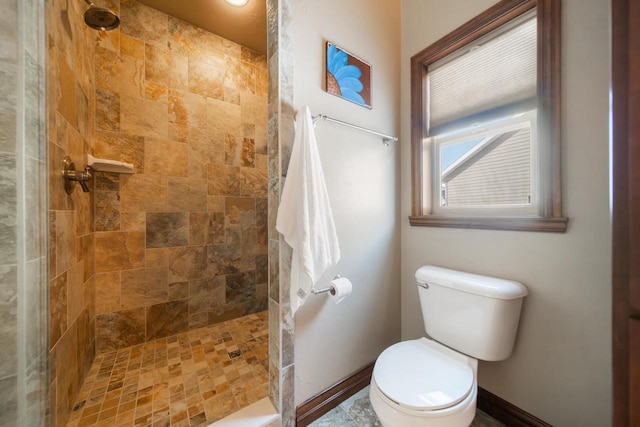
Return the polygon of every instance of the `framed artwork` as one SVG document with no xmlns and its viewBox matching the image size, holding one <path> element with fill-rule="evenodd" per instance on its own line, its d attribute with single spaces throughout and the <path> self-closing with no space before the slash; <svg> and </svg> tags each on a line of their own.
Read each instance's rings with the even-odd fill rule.
<svg viewBox="0 0 640 427">
<path fill-rule="evenodd" d="M 326 42 L 326 91 L 331 94 L 335 95 L 369 109 L 372 109 L 371 94 L 371 65 L 330 42 Z"/>
</svg>

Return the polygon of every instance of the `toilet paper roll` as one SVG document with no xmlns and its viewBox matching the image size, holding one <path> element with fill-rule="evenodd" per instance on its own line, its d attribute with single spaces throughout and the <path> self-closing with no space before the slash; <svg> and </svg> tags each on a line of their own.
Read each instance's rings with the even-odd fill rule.
<svg viewBox="0 0 640 427">
<path fill-rule="evenodd" d="M 352 292 L 352 284 L 350 280 L 344 277 L 339 277 L 341 278 L 334 279 L 330 281 L 330 297 L 337 305 Z"/>
</svg>

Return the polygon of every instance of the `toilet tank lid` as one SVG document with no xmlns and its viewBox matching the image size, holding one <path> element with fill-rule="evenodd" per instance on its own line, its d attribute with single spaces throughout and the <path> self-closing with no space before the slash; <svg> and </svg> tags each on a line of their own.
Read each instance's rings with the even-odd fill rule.
<svg viewBox="0 0 640 427">
<path fill-rule="evenodd" d="M 464 272 L 433 266 L 424 266 L 417 269 L 415 277 L 418 282 L 443 286 L 465 292 L 479 295 L 491 298 L 507 300 L 521 298 L 528 295 L 527 288 L 519 282 Z"/>
</svg>

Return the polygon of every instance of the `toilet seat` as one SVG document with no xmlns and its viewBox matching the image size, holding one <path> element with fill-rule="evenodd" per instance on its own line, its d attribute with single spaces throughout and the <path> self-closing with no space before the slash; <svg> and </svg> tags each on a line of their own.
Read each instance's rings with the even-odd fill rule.
<svg viewBox="0 0 640 427">
<path fill-rule="evenodd" d="M 449 355 L 451 350 L 435 342 L 422 338 L 422 339 L 400 342 L 386 349 L 378 358 L 374 367 L 373 376 L 379 390 L 387 397 L 402 407 L 410 410 L 427 411 L 436 411 L 454 406 L 466 399 L 475 387 L 474 371 L 469 365 Z"/>
</svg>

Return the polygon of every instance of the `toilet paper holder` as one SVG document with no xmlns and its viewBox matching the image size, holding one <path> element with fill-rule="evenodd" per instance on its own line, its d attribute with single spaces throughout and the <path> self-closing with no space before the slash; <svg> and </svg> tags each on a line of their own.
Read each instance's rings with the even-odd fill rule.
<svg viewBox="0 0 640 427">
<path fill-rule="evenodd" d="M 318 290 L 314 289 L 311 289 L 311 292 L 315 295 L 317 295 L 329 292 L 329 293 L 334 294 L 335 294 L 335 290 L 333 288 L 329 287 L 325 288 L 323 288 Z M 342 275 L 338 274 L 332 279 L 335 280 L 343 277 Z"/>
</svg>

